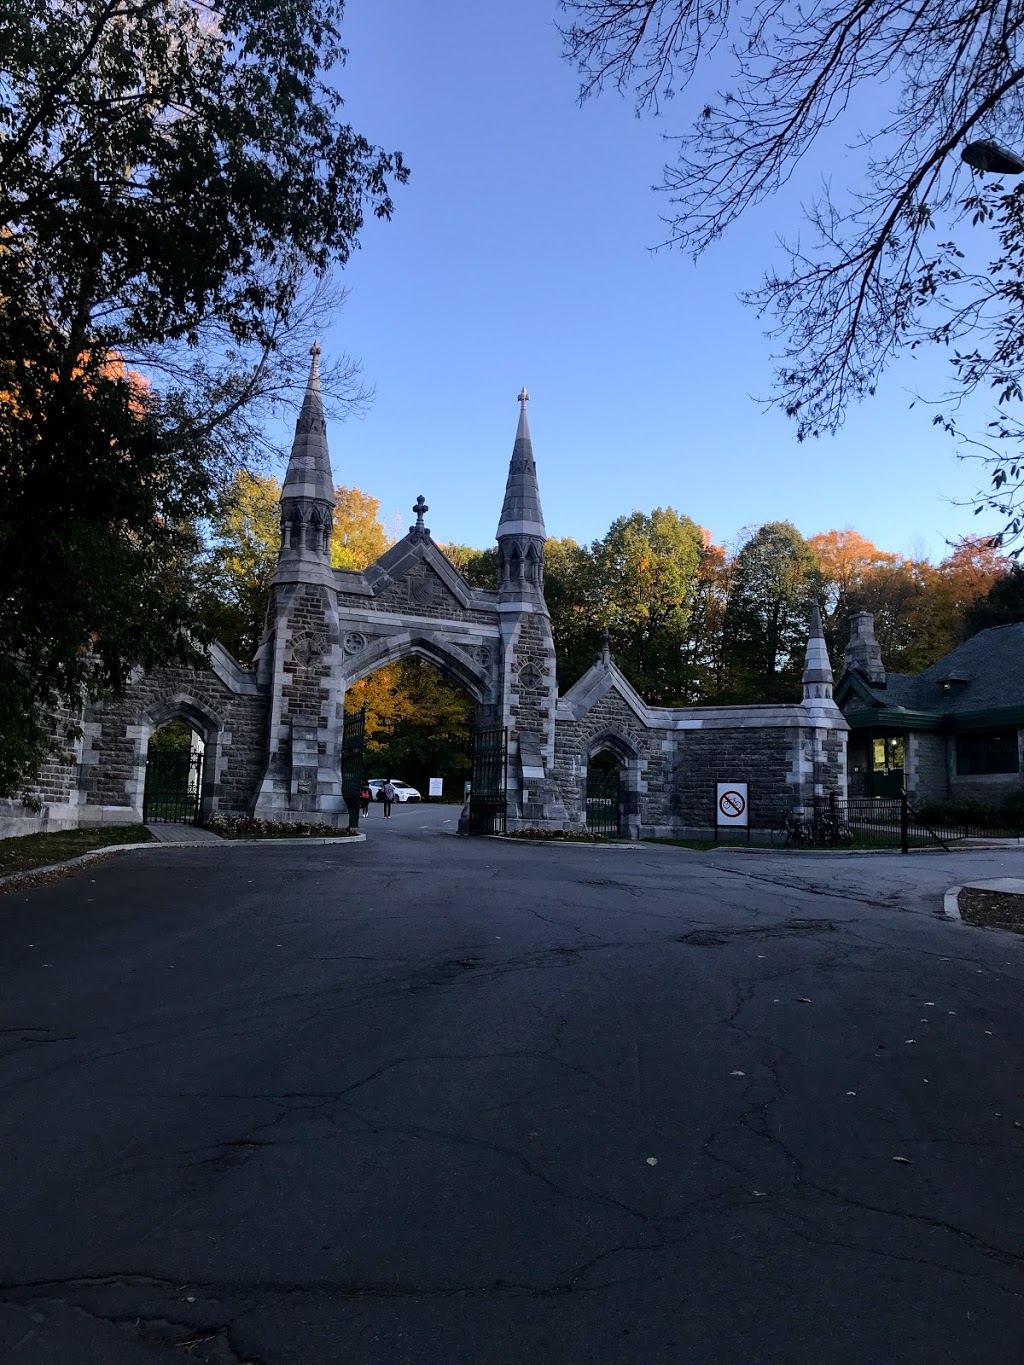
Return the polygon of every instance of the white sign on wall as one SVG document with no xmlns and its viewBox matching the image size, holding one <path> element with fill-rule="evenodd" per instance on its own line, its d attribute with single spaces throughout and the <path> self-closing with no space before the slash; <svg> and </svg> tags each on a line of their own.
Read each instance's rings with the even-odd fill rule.
<svg viewBox="0 0 1024 1365">
<path fill-rule="evenodd" d="M 748 785 L 744 782 L 718 782 L 716 788 L 716 822 L 718 826 L 734 826 L 747 827 L 749 809 L 748 802 Z"/>
<path fill-rule="evenodd" d="M 443 779 L 439 777 L 431 777 L 429 780 L 429 797 L 442 797 Z"/>
</svg>

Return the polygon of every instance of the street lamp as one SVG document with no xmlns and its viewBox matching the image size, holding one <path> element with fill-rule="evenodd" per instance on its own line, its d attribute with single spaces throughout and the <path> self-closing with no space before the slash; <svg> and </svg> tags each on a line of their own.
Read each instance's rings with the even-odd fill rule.
<svg viewBox="0 0 1024 1365">
<path fill-rule="evenodd" d="M 984 140 L 967 144 L 962 150 L 961 159 L 974 169 L 983 172 L 988 171 L 1002 175 L 1018 175 L 1024 173 L 1024 159 L 1011 150 L 993 140 Z"/>
</svg>

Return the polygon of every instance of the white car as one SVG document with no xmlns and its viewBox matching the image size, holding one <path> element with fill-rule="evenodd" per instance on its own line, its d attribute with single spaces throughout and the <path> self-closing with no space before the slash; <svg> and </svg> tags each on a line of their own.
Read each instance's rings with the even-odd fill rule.
<svg viewBox="0 0 1024 1365">
<path fill-rule="evenodd" d="M 395 801 L 400 803 L 421 801 L 421 793 L 417 789 L 396 779 L 390 779 L 395 790 Z M 383 801 L 383 787 L 388 779 L 370 779 L 367 784 L 370 790 L 372 797 L 375 801 Z"/>
</svg>

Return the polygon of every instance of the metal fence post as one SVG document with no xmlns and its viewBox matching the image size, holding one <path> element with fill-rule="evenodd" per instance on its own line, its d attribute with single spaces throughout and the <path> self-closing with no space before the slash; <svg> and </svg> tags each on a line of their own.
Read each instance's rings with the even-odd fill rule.
<svg viewBox="0 0 1024 1365">
<path fill-rule="evenodd" d="M 900 829 L 901 853 L 909 854 L 909 812 L 906 788 L 902 788 L 900 798 Z"/>
</svg>

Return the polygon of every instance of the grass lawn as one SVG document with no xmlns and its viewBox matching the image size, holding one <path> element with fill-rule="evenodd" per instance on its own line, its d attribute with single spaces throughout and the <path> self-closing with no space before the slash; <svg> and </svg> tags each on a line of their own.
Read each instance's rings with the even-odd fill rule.
<svg viewBox="0 0 1024 1365">
<path fill-rule="evenodd" d="M 113 845 L 150 842 L 152 837 L 147 827 L 139 824 L 117 826 L 106 826 L 36 834 L 0 840 L 0 876 L 27 871 L 61 862 L 91 851 Z"/>
</svg>

